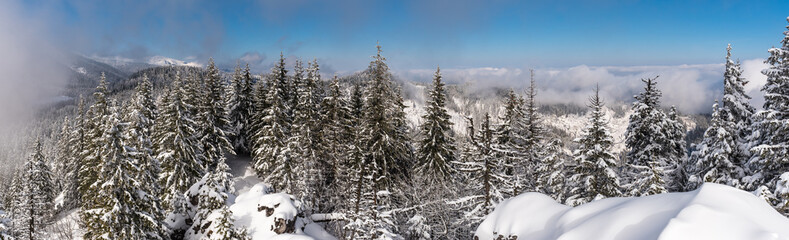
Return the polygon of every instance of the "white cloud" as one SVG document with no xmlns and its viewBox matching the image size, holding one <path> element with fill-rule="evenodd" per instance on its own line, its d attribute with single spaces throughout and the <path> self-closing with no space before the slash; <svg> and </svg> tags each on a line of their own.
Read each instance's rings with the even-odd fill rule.
<svg viewBox="0 0 789 240">
<path fill-rule="evenodd" d="M 588 98 L 593 92 L 595 85 L 599 84 L 604 99 L 609 102 L 613 101 L 631 103 L 634 95 L 642 91 L 643 84 L 639 79 L 658 76 L 658 87 L 663 93 L 662 106 L 677 106 L 682 112 L 709 112 L 713 101 L 722 96 L 722 81 L 724 64 L 714 64 L 663 66 L 590 66 L 582 65 L 568 68 L 548 69 L 536 69 L 535 76 L 539 90 L 538 101 L 545 103 L 565 103 L 586 104 Z M 494 88 L 507 88 L 512 87 L 520 89 L 528 84 L 529 74 L 528 69 L 484 67 L 486 68 L 442 69 L 445 81 L 452 83 L 469 83 L 474 91 Z M 752 81 L 747 87 L 751 95 L 757 98 L 761 96 L 760 90 L 764 77 L 759 72 L 764 66 L 759 59 L 743 61 L 744 76 Z M 429 82 L 435 70 L 431 69 L 418 69 L 398 72 L 398 76 L 408 80 Z"/>
<path fill-rule="evenodd" d="M 745 87 L 745 90 L 749 95 L 752 99 L 751 102 L 755 107 L 759 108 L 763 105 L 764 101 L 763 93 L 760 91 L 762 87 L 766 82 L 767 77 L 761 73 L 762 70 L 767 68 L 770 66 L 768 64 L 764 63 L 764 59 L 752 59 L 750 60 L 746 60 L 741 62 L 742 68 L 743 70 L 742 77 L 746 78 L 749 82 Z"/>
</svg>

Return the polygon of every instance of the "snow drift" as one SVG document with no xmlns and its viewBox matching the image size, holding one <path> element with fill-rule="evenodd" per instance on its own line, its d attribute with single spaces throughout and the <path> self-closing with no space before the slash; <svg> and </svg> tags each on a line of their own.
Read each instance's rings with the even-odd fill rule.
<svg viewBox="0 0 789 240">
<path fill-rule="evenodd" d="M 596 201 L 572 208 L 558 203 L 549 197 L 538 193 L 526 193 L 504 201 L 483 221 L 476 231 L 476 235 L 480 240 L 504 238 L 505 239 L 559 239 L 563 240 L 612 239 L 789 239 L 789 220 L 778 213 L 770 206 L 762 200 L 749 193 L 723 185 L 708 183 L 691 192 L 662 194 L 644 197 L 620 198 L 611 198 Z"/>
</svg>

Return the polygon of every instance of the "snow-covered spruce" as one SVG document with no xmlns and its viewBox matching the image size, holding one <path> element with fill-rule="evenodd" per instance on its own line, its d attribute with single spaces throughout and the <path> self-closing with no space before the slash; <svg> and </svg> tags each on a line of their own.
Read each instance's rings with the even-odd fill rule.
<svg viewBox="0 0 789 240">
<path fill-rule="evenodd" d="M 608 129 L 607 123 L 602 111 L 603 103 L 599 96 L 599 89 L 596 89 L 595 95 L 591 97 L 589 106 L 592 111 L 589 118 L 589 122 L 587 126 L 584 130 L 581 137 L 575 140 L 580 146 L 574 151 L 574 158 L 577 164 L 574 170 L 574 175 L 570 178 L 570 182 L 574 184 L 570 190 L 570 195 L 567 202 L 572 205 L 578 205 L 598 199 L 610 197 L 617 197 L 622 195 L 620 180 L 616 172 L 617 162 L 615 155 L 610 151 L 613 144 L 613 138 Z"/>
</svg>

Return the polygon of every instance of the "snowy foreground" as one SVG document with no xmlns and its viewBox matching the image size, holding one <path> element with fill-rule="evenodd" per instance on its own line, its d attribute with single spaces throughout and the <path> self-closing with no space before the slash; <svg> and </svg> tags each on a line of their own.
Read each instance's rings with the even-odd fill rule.
<svg viewBox="0 0 789 240">
<path fill-rule="evenodd" d="M 557 203 L 549 197 L 538 193 L 527 193 L 504 201 L 481 223 L 476 233 L 480 240 L 496 239 L 500 236 L 521 239 L 560 239 L 564 240 L 609 239 L 744 239 L 754 240 L 769 239 L 789 239 L 789 219 L 781 215 L 762 200 L 749 193 L 727 186 L 708 183 L 693 192 L 671 193 L 635 198 L 613 198 L 600 200 L 575 207 L 571 207 Z"/>
</svg>

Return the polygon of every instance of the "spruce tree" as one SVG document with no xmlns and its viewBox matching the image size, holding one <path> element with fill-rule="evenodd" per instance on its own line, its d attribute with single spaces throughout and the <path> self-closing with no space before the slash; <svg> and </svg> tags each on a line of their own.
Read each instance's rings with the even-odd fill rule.
<svg viewBox="0 0 789 240">
<path fill-rule="evenodd" d="M 288 148 L 291 149 L 291 159 L 298 160 L 301 165 L 302 171 L 297 174 L 302 176 L 299 181 L 303 181 L 302 185 L 304 186 L 303 192 L 299 193 L 302 200 L 308 207 L 308 209 L 321 210 L 326 207 L 323 203 L 324 194 L 322 190 L 331 183 L 326 180 L 334 179 L 333 170 L 331 165 L 321 157 L 320 150 L 319 133 L 320 129 L 319 118 L 319 105 L 317 101 L 317 85 L 320 81 L 319 67 L 316 61 L 310 62 L 305 76 L 300 62 L 298 60 L 294 75 L 295 93 L 294 98 L 296 102 L 293 109 L 292 130 Z"/>
<path fill-rule="evenodd" d="M 200 96 L 203 100 L 199 102 L 203 104 L 199 109 L 203 112 L 200 116 L 203 131 L 198 140 L 203 146 L 202 152 L 205 168 L 212 171 L 222 152 L 228 152 L 233 153 L 233 147 L 228 138 L 225 129 L 229 124 L 225 111 L 225 106 L 224 89 L 221 77 L 218 69 L 214 63 L 213 58 L 211 58 L 206 69 L 206 75 L 204 79 L 204 90 L 205 96 Z"/>
<path fill-rule="evenodd" d="M 78 192 L 79 182 L 78 175 L 79 167 L 75 151 L 76 145 L 73 141 L 74 139 L 72 125 L 67 116 L 64 120 L 63 126 L 60 133 L 57 146 L 58 150 L 58 162 L 57 167 L 59 172 L 58 176 L 64 198 L 62 206 L 59 206 L 64 210 L 72 209 L 79 206 L 79 190 Z"/>
<path fill-rule="evenodd" d="M 453 170 L 450 166 L 451 162 L 455 161 L 455 149 L 452 133 L 450 117 L 446 109 L 446 95 L 439 68 L 438 67 L 433 79 L 433 89 L 427 94 L 428 100 L 426 104 L 426 114 L 422 116 L 424 121 L 421 127 L 421 133 L 422 137 L 417 156 L 416 170 L 422 174 L 430 177 L 426 180 L 436 183 L 441 183 L 448 179 Z"/>
<path fill-rule="evenodd" d="M 457 200 L 449 202 L 452 205 L 458 205 L 463 213 L 463 217 L 457 220 L 458 224 L 465 225 L 471 231 L 492 211 L 495 206 L 505 198 L 505 187 L 510 177 L 505 172 L 504 166 L 501 159 L 497 157 L 494 149 L 496 138 L 494 135 L 495 130 L 491 126 L 489 114 L 486 113 L 480 127 L 479 132 L 475 131 L 473 119 L 469 117 L 469 123 L 468 140 L 463 149 L 462 160 L 455 163 L 460 172 L 467 176 L 468 182 L 464 182 L 470 195 L 462 197 Z"/>
<path fill-rule="evenodd" d="M 227 108 L 228 130 L 229 139 L 233 146 L 236 153 L 242 154 L 249 153 L 251 148 L 250 143 L 251 126 L 253 109 L 253 88 L 252 77 L 248 63 L 242 73 L 240 66 L 236 66 L 235 72 L 227 93 L 226 110 Z"/>
<path fill-rule="evenodd" d="M 604 102 L 599 98 L 599 89 L 596 89 L 595 95 L 590 98 L 589 108 L 592 110 L 589 117 L 589 122 L 587 126 L 583 131 L 582 136 L 574 141 L 580 146 L 574 152 L 574 158 L 577 163 L 570 181 L 578 184 L 570 190 L 570 196 L 567 201 L 569 204 L 578 205 L 598 199 L 610 197 L 617 197 L 622 195 L 619 177 L 616 172 L 617 164 L 616 156 L 611 151 L 614 141 L 609 129 L 608 124 L 603 111 Z"/>
<path fill-rule="evenodd" d="M 566 181 L 565 160 L 567 157 L 563 150 L 563 145 L 560 139 L 553 139 L 544 146 L 543 155 L 535 170 L 535 175 L 536 179 L 535 183 L 537 190 L 555 199 L 559 202 L 563 202 L 566 197 L 565 189 Z"/>
<path fill-rule="evenodd" d="M 744 172 L 736 163 L 737 156 L 737 144 L 735 140 L 736 127 L 726 120 L 716 100 L 713 109 L 711 123 L 710 127 L 704 132 L 704 138 L 701 143 L 697 146 L 697 150 L 693 152 L 691 157 L 694 171 L 690 178 L 690 183 L 694 188 L 701 185 L 704 182 L 710 182 L 728 185 L 737 187 L 739 184 L 739 180 Z"/>
<path fill-rule="evenodd" d="M 676 107 L 672 106 L 667 116 L 667 127 L 665 128 L 668 138 L 668 142 L 667 146 L 670 151 L 670 155 L 669 161 L 667 164 L 665 173 L 668 174 L 666 187 L 668 191 L 675 192 L 688 190 L 688 181 L 689 175 L 686 170 L 688 162 L 687 152 L 685 139 L 687 131 L 687 129 L 682 121 L 679 117 Z"/>
<path fill-rule="evenodd" d="M 17 201 L 18 215 L 14 217 L 16 221 L 14 225 L 15 231 L 19 239 L 43 239 L 41 235 L 44 229 L 49 223 L 52 216 L 51 208 L 53 204 L 55 190 L 52 180 L 52 174 L 47 164 L 43 154 L 40 140 L 37 140 L 35 144 L 30 158 L 25 164 L 21 174 L 20 191 L 17 195 Z"/>
<path fill-rule="evenodd" d="M 103 138 L 103 132 L 104 128 L 103 124 L 108 113 L 108 105 L 106 96 L 108 95 L 107 83 L 103 72 L 101 78 L 96 90 L 93 94 L 94 98 L 94 102 L 88 111 L 88 117 L 83 124 L 85 144 L 80 155 L 80 170 L 79 174 L 80 184 L 79 188 L 83 209 L 92 209 L 96 207 L 95 195 L 97 197 L 98 186 L 95 185 L 99 177 L 98 166 L 101 166 L 99 153 L 102 146 L 106 144 Z"/>
<path fill-rule="evenodd" d="M 81 165 L 83 161 L 82 157 L 87 141 L 85 134 L 86 123 L 85 118 L 85 104 L 84 99 L 80 94 L 79 98 L 76 116 L 73 122 L 72 132 L 70 134 L 69 144 L 71 152 L 72 159 L 67 166 L 68 172 L 67 170 L 66 182 L 64 183 L 65 199 L 64 206 L 67 209 L 74 208 L 82 206 L 82 194 L 80 191 L 81 177 L 80 173 L 82 169 Z"/>
<path fill-rule="evenodd" d="M 95 222 L 90 223 L 86 234 L 93 239 L 135 239 L 143 236 L 147 239 L 162 239 L 159 232 L 160 222 L 154 219 L 149 213 L 141 211 L 138 202 L 147 200 L 149 194 L 142 189 L 140 182 L 134 177 L 139 170 L 137 160 L 133 157 L 138 154 L 137 150 L 129 144 L 130 140 L 127 129 L 128 123 L 122 121 L 119 111 L 114 103 L 104 125 L 106 127 L 103 136 L 107 144 L 100 151 L 101 160 L 100 175 L 98 182 L 99 188 L 97 198 L 101 204 L 94 208 L 85 211 L 100 216 Z"/>
<path fill-rule="evenodd" d="M 362 135 L 365 136 L 365 147 L 367 158 L 371 159 L 374 165 L 373 180 L 377 190 L 381 191 L 391 187 L 397 182 L 407 176 L 407 166 L 410 161 L 411 152 L 405 135 L 403 105 L 398 91 L 393 86 L 389 69 L 385 62 L 385 58 L 381 55 L 382 51 L 379 44 L 377 53 L 367 70 L 369 80 L 366 95 L 365 107 L 366 111 Z"/>
<path fill-rule="evenodd" d="M 637 101 L 632 105 L 633 113 L 630 117 L 625 139 L 628 150 L 627 154 L 628 174 L 630 182 L 630 196 L 641 196 L 648 195 L 654 184 L 664 184 L 664 168 L 670 164 L 675 163 L 673 150 L 670 145 L 671 140 L 668 132 L 670 128 L 668 118 L 664 112 L 659 108 L 659 100 L 661 93 L 657 88 L 655 78 L 641 79 L 645 84 L 644 91 L 635 97 Z M 654 172 L 658 174 L 657 179 L 652 178 Z"/>
<path fill-rule="evenodd" d="M 153 134 L 154 122 L 157 116 L 157 111 L 153 96 L 153 85 L 146 75 L 143 75 L 142 81 L 138 85 L 132 97 L 131 103 L 123 117 L 123 121 L 129 125 L 126 129 L 127 133 L 125 135 L 129 138 L 128 145 L 133 147 L 135 151 L 131 157 L 134 159 L 137 170 L 130 174 L 136 179 L 140 186 L 140 200 L 136 202 L 137 211 L 150 218 L 149 221 L 143 222 L 141 226 L 149 239 L 154 239 L 163 236 L 162 232 L 164 217 L 164 210 L 161 204 L 160 198 L 161 194 L 161 188 L 159 184 L 159 177 L 161 173 L 161 165 L 158 159 L 154 158 Z"/>
<path fill-rule="evenodd" d="M 272 68 L 272 73 L 269 75 L 267 96 L 265 101 L 268 105 L 262 116 L 261 122 L 262 128 L 258 130 L 256 140 L 258 148 L 254 150 L 253 159 L 253 166 L 258 176 L 271 185 L 277 191 L 298 192 L 299 187 L 296 174 L 298 171 L 299 164 L 295 164 L 291 158 L 291 150 L 288 144 L 290 140 L 291 122 L 288 115 L 289 110 L 288 105 L 281 92 L 288 89 L 283 88 L 279 85 L 288 81 L 279 78 L 288 78 L 284 73 L 284 59 L 281 59 L 280 64 Z"/>
<path fill-rule="evenodd" d="M 323 127 L 320 128 L 319 139 L 321 157 L 332 167 L 332 177 L 326 179 L 330 184 L 326 191 L 331 191 L 331 203 L 337 203 L 344 200 L 342 183 L 347 181 L 346 172 L 350 162 L 348 152 L 351 148 L 350 144 L 353 144 L 354 130 L 354 117 L 351 113 L 352 109 L 349 101 L 345 99 L 336 74 L 329 85 L 329 92 L 327 96 L 323 98 L 320 104 L 320 123 Z M 361 101 L 361 90 L 355 90 L 359 93 L 354 101 Z M 360 106 L 364 106 L 361 102 Z"/>
<path fill-rule="evenodd" d="M 766 69 L 761 72 L 768 77 L 766 83 L 762 88 L 765 100 L 762 110 L 755 113 L 753 119 L 751 141 L 750 145 L 754 147 L 750 148 L 752 155 L 748 163 L 751 176 L 745 179 L 750 189 L 765 188 L 770 191 L 774 190 L 781 175 L 789 171 L 789 163 L 785 160 L 789 158 L 789 148 L 786 144 L 789 140 L 789 30 L 784 32 L 780 47 L 774 47 L 768 50 L 770 55 L 765 62 L 770 66 Z M 785 199 L 776 195 L 777 199 L 771 202 L 774 206 Z"/>
<path fill-rule="evenodd" d="M 738 154 L 735 162 L 739 167 L 743 167 L 750 154 L 747 148 L 747 139 L 750 134 L 751 117 L 755 111 L 754 107 L 750 105 L 749 100 L 752 98 L 746 94 L 744 87 L 748 84 L 748 80 L 742 77 L 742 70 L 740 64 L 734 62 L 731 58 L 731 43 L 727 47 L 727 52 L 724 76 L 724 92 L 722 100 L 722 106 L 720 110 L 722 119 L 730 122 L 734 124 L 737 132 L 733 135 L 737 144 L 736 153 Z"/>
<path fill-rule="evenodd" d="M 160 124 L 156 129 L 154 137 L 156 159 L 160 160 L 162 172 L 159 178 L 159 183 L 162 188 L 161 200 L 165 209 L 171 212 L 179 207 L 175 202 L 188 188 L 202 176 L 205 171 L 204 165 L 197 156 L 198 148 L 195 130 L 195 122 L 189 112 L 190 105 L 184 100 L 185 89 L 181 87 L 182 82 L 178 73 L 169 91 L 165 93 L 164 106 L 159 107 L 161 113 L 155 121 Z"/>
<path fill-rule="evenodd" d="M 243 234 L 240 230 L 233 227 L 234 221 L 227 205 L 228 199 L 234 190 L 232 179 L 232 175 L 224 157 L 220 157 L 215 170 L 206 173 L 198 182 L 191 186 L 187 194 L 190 203 L 195 205 L 195 215 L 191 227 L 187 230 L 185 239 L 215 239 L 219 240 L 234 239 L 243 239 Z"/>
</svg>

